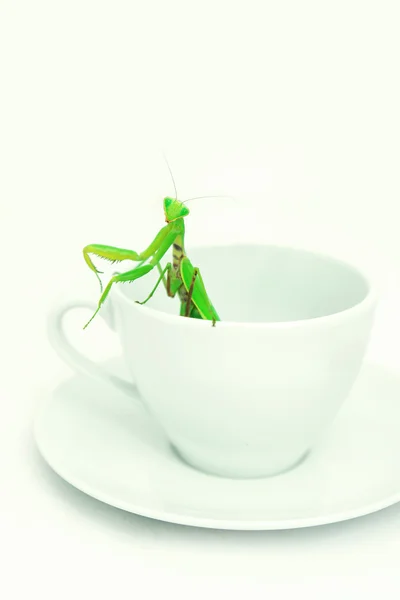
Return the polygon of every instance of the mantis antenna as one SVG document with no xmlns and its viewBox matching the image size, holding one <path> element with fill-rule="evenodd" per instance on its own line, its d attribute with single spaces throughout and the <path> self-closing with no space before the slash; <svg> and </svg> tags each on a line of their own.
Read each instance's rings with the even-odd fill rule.
<svg viewBox="0 0 400 600">
<path fill-rule="evenodd" d="M 175 194 L 175 198 L 178 199 L 177 190 L 174 178 L 170 166 L 166 157 L 165 153 L 163 151 L 163 156 L 169 171 L 174 186 Z"/>
<path fill-rule="evenodd" d="M 228 198 L 235 199 L 231 196 L 219 195 L 213 195 L 209 196 L 206 196 L 194 197 L 186 200 L 181 203 L 186 203 L 193 200 L 197 199 L 208 198 Z"/>
<path fill-rule="evenodd" d="M 194 197 L 181 202 L 186 203 L 193 200 L 197 199 L 208 198 L 228 198 L 235 199 L 231 196 L 221 195 L 213 195 L 209 196 L 206 196 Z M 177 189 L 176 186 L 174 178 L 170 166 L 166 157 L 165 152 L 163 152 L 163 156 L 170 174 L 174 186 L 175 194 L 175 198 L 178 199 Z"/>
</svg>

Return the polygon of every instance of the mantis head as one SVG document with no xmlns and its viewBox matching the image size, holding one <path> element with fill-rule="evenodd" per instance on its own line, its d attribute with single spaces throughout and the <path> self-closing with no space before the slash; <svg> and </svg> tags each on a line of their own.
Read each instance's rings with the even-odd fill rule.
<svg viewBox="0 0 400 600">
<path fill-rule="evenodd" d="M 177 219 L 187 216 L 189 213 L 189 209 L 181 202 L 174 198 L 166 197 L 164 200 L 164 209 L 165 219 L 168 223 Z"/>
</svg>

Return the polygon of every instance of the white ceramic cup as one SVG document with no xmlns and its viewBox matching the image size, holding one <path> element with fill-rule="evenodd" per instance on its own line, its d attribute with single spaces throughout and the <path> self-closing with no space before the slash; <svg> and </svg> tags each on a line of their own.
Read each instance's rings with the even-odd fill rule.
<svg viewBox="0 0 400 600">
<path fill-rule="evenodd" d="M 74 368 L 114 386 L 142 402 L 161 426 L 179 455 L 192 466 L 212 474 L 237 478 L 260 477 L 280 473 L 298 464 L 315 445 L 333 420 L 355 381 L 368 343 L 376 301 L 376 295 L 368 278 L 353 266 L 325 255 L 294 248 L 264 245 L 235 245 L 197 248 L 188 252 L 193 263 L 200 267 L 207 290 L 222 320 L 213 328 L 211 322 L 178 316 L 179 300 L 168 298 L 162 285 L 148 304 L 142 306 L 133 301 L 146 298 L 159 273 L 155 271 L 129 285 L 116 284 L 90 327 L 96 327 L 96 320 L 102 316 L 119 337 L 132 381 L 124 381 L 81 354 L 69 343 L 64 333 L 62 322 L 65 312 L 77 307 L 87 307 L 94 312 L 97 301 L 73 300 L 56 307 L 49 317 L 49 338 L 56 351 Z"/>
</svg>

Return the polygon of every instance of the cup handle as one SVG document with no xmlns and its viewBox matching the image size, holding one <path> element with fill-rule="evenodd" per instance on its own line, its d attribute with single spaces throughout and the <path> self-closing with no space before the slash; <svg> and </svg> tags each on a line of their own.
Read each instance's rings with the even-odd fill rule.
<svg viewBox="0 0 400 600">
<path fill-rule="evenodd" d="M 53 348 L 66 363 L 75 370 L 86 375 L 90 376 L 99 381 L 115 387 L 119 390 L 130 396 L 133 400 L 137 400 L 140 405 L 145 406 L 138 393 L 136 386 L 126 380 L 115 375 L 85 356 L 74 347 L 69 341 L 65 333 L 63 321 L 65 315 L 70 311 L 78 308 L 88 308 L 93 312 L 97 309 L 97 305 L 90 301 L 82 299 L 70 300 L 63 301 L 53 307 L 48 316 L 47 321 L 47 332 L 49 341 Z M 110 328 L 114 330 L 114 318 L 110 299 L 107 300 L 99 314 L 102 316 Z"/>
</svg>

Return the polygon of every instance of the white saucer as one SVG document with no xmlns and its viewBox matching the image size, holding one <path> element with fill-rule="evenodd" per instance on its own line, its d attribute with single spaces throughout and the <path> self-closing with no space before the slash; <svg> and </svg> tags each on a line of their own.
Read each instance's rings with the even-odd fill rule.
<svg viewBox="0 0 400 600">
<path fill-rule="evenodd" d="M 288 472 L 271 478 L 251 480 L 230 480 L 204 474 L 183 463 L 170 446 L 162 431 L 145 411 L 133 405 L 129 398 L 90 379 L 77 375 L 59 386 L 44 404 L 35 422 L 35 436 L 40 452 L 54 471 L 75 487 L 99 500 L 130 512 L 161 520 L 188 525 L 222 529 L 251 530 L 286 529 L 326 524 L 365 515 L 389 506 L 400 501 L 400 376 L 377 365 L 366 364 L 350 396 L 334 424 L 322 441 L 299 466 Z M 113 361 L 114 369 L 123 373 L 122 365 Z"/>
</svg>

